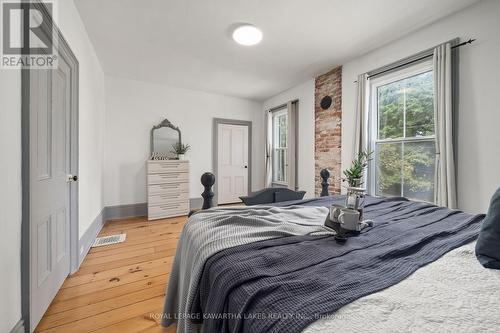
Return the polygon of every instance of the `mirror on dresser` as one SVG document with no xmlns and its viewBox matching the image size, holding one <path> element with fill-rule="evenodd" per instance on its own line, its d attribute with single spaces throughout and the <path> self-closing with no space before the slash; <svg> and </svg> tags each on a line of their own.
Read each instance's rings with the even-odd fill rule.
<svg viewBox="0 0 500 333">
<path fill-rule="evenodd" d="M 178 160 L 176 155 L 173 151 L 173 146 L 181 142 L 181 130 L 165 118 L 160 124 L 154 126 L 151 130 L 151 141 L 150 146 L 151 152 L 151 156 L 147 163 L 147 182 L 148 204 L 148 219 L 151 220 L 187 215 L 189 211 L 189 162 L 186 160 Z"/>
<path fill-rule="evenodd" d="M 151 157 L 157 159 L 175 159 L 177 156 L 175 152 L 173 151 L 176 144 L 182 143 L 181 138 L 181 132 L 179 128 L 171 123 L 168 119 L 165 119 L 157 125 L 153 126 L 151 130 L 150 137 L 150 147 Z"/>
</svg>

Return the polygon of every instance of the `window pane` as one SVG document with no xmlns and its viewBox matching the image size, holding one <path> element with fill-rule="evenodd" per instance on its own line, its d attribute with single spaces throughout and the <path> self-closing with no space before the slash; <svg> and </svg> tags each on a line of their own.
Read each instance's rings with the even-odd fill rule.
<svg viewBox="0 0 500 333">
<path fill-rule="evenodd" d="M 273 146 L 276 148 L 286 148 L 287 146 L 287 114 L 285 113 L 283 114 L 278 114 L 273 117 L 273 126 L 274 136 L 273 141 L 274 139 Z"/>
<path fill-rule="evenodd" d="M 286 159 L 287 161 L 286 149 L 285 149 L 277 148 L 279 149 L 274 149 L 273 160 L 273 181 L 278 182 L 286 182 Z"/>
<path fill-rule="evenodd" d="M 377 88 L 378 110 L 378 139 L 401 138 L 404 136 L 404 97 L 403 93 L 404 89 L 404 80 L 400 80 Z"/>
<path fill-rule="evenodd" d="M 287 119 L 287 113 L 286 109 L 281 111 L 277 111 L 273 116 L 273 145 L 272 166 L 273 182 L 286 182 L 287 180 L 286 170 L 287 158 L 288 131 L 287 128 L 288 124 Z"/>
<path fill-rule="evenodd" d="M 387 196 L 401 196 L 401 191 L 402 179 L 401 175 L 402 167 L 402 143 L 381 143 L 376 145 L 376 161 L 377 165 L 376 170 L 376 195 Z"/>
<path fill-rule="evenodd" d="M 406 137 L 413 137 L 430 136 L 434 135 L 434 109 L 433 102 L 434 98 L 433 79 L 433 72 L 431 71 L 408 78 L 405 80 L 406 122 Z"/>
<path fill-rule="evenodd" d="M 405 143 L 403 151 L 403 195 L 408 198 L 431 202 L 434 202 L 435 160 L 435 141 L 425 141 L 423 142 L 419 142 Z"/>
</svg>

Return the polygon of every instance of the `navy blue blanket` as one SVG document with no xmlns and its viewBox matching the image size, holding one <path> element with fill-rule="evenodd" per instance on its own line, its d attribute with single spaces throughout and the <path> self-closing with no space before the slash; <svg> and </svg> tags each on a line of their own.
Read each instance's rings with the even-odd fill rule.
<svg viewBox="0 0 500 333">
<path fill-rule="evenodd" d="M 417 269 L 437 259 L 449 251 L 473 240 L 477 237 L 483 215 L 472 215 L 424 203 L 412 202 L 402 198 L 384 199 L 368 197 L 364 217 L 374 220 L 374 226 L 342 245 L 336 242 L 332 236 L 292 236 L 253 243 L 224 250 L 214 255 L 206 262 L 192 311 L 203 318 L 203 332 L 299 332 L 322 316 L 331 314 L 343 306 L 359 298 L 391 286 L 406 278 Z M 331 201 L 339 203 L 344 199 L 337 197 L 303 201 L 303 205 L 330 205 Z"/>
</svg>

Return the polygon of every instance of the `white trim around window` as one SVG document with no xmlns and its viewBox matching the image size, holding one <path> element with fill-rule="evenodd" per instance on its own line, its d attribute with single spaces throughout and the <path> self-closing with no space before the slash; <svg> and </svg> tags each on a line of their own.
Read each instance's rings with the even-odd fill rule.
<svg viewBox="0 0 500 333">
<path fill-rule="evenodd" d="M 373 159 L 369 164 L 368 170 L 367 185 L 368 193 L 372 195 L 380 195 L 377 191 L 377 167 L 379 164 L 377 148 L 384 144 L 397 144 L 401 143 L 401 158 L 403 161 L 405 144 L 413 144 L 429 142 L 429 146 L 432 146 L 431 142 L 435 145 L 436 138 L 434 132 L 430 135 L 413 136 L 407 137 L 406 128 L 406 93 L 404 96 L 403 103 L 404 113 L 403 111 L 402 128 L 403 132 L 401 137 L 387 138 L 380 138 L 378 132 L 380 127 L 379 120 L 378 88 L 409 78 L 429 72 L 433 71 L 432 61 L 429 60 L 400 69 L 375 78 L 370 78 L 368 88 L 369 103 L 368 122 L 368 146 L 370 150 L 374 152 Z M 402 161 L 401 180 L 401 196 L 404 192 L 403 187 L 404 182 L 403 167 Z M 434 188 L 436 183 L 434 178 Z"/>
<path fill-rule="evenodd" d="M 288 158 L 289 150 L 288 123 L 289 125 L 288 116 L 288 110 L 286 106 L 281 109 L 272 111 L 271 115 L 272 119 L 272 149 L 271 154 L 272 176 L 272 185 L 281 186 L 288 187 Z"/>
<path fill-rule="evenodd" d="M 266 187 L 286 187 L 294 190 L 298 190 L 297 170 L 297 130 L 298 100 L 292 100 L 280 106 L 267 111 L 266 116 Z M 278 127 L 276 121 L 277 119 L 282 120 Z"/>
</svg>

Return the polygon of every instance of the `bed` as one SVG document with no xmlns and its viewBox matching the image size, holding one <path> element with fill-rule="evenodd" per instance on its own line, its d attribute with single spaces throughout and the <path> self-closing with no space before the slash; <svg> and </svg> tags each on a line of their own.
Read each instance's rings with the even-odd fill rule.
<svg viewBox="0 0 500 333">
<path fill-rule="evenodd" d="M 492 331 L 500 325 L 499 271 L 485 270 L 474 258 L 473 243 L 477 237 L 483 217 L 400 198 L 367 198 L 364 215 L 374 221 L 374 225 L 342 244 L 335 241 L 334 231 L 324 226 L 329 205 L 345 201 L 343 195 L 245 208 L 212 209 L 194 214 L 186 224 L 181 235 L 168 287 L 162 324 L 166 326 L 176 322 L 178 332 L 344 332 L 458 331 Z"/>
</svg>

